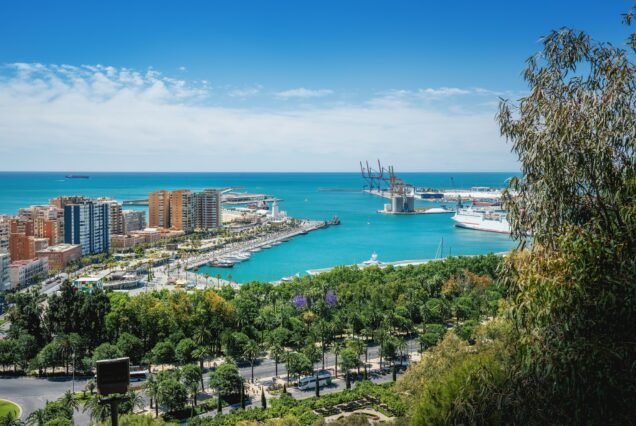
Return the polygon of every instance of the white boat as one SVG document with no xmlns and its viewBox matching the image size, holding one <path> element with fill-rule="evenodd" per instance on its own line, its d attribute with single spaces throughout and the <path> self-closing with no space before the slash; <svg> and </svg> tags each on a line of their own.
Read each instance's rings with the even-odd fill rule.
<svg viewBox="0 0 636 426">
<path fill-rule="evenodd" d="M 378 256 L 377 253 L 373 252 L 370 259 L 366 261 L 362 262 L 362 264 L 360 265 L 367 266 L 371 266 L 378 265 L 382 264 L 382 262 L 378 260 Z"/>
<path fill-rule="evenodd" d="M 444 207 L 432 207 L 422 211 L 425 214 L 445 214 L 452 213 L 455 211 Z"/>
<path fill-rule="evenodd" d="M 506 212 L 499 210 L 484 210 L 468 208 L 466 209 L 459 209 L 452 218 L 455 222 L 455 226 L 463 228 L 496 233 L 511 234 L 511 227 L 507 220 Z"/>
</svg>

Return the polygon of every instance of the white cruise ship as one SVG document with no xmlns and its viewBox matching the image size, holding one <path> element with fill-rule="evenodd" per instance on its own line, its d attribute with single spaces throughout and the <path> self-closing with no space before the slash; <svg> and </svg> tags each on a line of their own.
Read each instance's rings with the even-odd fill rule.
<svg viewBox="0 0 636 426">
<path fill-rule="evenodd" d="M 455 222 L 455 226 L 469 229 L 506 234 L 510 234 L 511 232 L 510 224 L 508 223 L 505 211 L 497 210 L 481 210 L 469 208 L 465 209 L 459 209 L 452 218 Z"/>
</svg>

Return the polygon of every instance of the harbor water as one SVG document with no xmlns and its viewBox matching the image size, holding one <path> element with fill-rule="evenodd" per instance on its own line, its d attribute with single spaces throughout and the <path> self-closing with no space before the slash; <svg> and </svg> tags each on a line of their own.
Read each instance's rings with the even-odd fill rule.
<svg viewBox="0 0 636 426">
<path fill-rule="evenodd" d="M 202 267 L 198 272 L 242 282 L 254 280 L 270 281 L 316 269 L 363 262 L 376 252 L 380 261 L 435 258 L 443 239 L 443 255 L 470 255 L 510 250 L 515 244 L 509 236 L 455 228 L 449 214 L 397 216 L 377 214 L 387 200 L 360 191 L 364 182 L 358 173 L 99 173 L 73 172 L 73 174 L 90 174 L 90 179 L 65 179 L 69 172 L 1 172 L 0 177 L 0 214 L 15 214 L 19 208 L 47 202 L 51 198 L 62 195 L 108 196 L 120 201 L 147 198 L 147 193 L 160 189 L 174 189 L 185 188 L 196 190 L 211 187 L 241 187 L 240 191 L 269 194 L 281 199 L 280 208 L 293 217 L 327 221 L 336 215 L 341 219 L 341 224 L 296 237 L 287 242 L 253 254 L 249 260 L 228 268 Z M 398 173 L 401 178 L 417 187 L 444 188 L 469 188 L 473 186 L 504 187 L 507 179 L 516 173 Z M 431 206 L 427 201 L 417 201 L 416 207 Z M 142 205 L 124 208 L 146 209 Z"/>
</svg>

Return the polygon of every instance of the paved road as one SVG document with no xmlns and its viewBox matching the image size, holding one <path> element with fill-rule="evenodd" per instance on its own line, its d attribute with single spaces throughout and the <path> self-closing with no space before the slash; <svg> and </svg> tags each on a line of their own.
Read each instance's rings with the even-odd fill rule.
<svg viewBox="0 0 636 426">
<path fill-rule="evenodd" d="M 6 399 L 13 400 L 22 406 L 24 420 L 30 413 L 45 406 L 47 400 L 55 400 L 59 398 L 68 390 L 72 390 L 72 381 L 70 377 L 41 378 L 1 376 L 0 381 L 0 399 Z M 270 381 L 275 375 L 275 362 L 270 359 L 263 359 L 254 366 L 254 377 L 257 385 Z M 345 388 L 345 383 L 342 377 L 334 380 L 332 385 L 323 389 L 321 393 L 326 394 L 340 391 Z M 289 391 L 295 398 L 304 398 L 314 396 L 314 390 L 303 391 L 290 387 Z M 379 357 L 379 345 L 369 346 L 369 362 L 375 361 L 376 365 Z M 371 377 L 372 381 L 380 383 L 390 381 L 393 377 L 390 373 Z M 251 378 L 251 367 L 243 364 L 240 368 L 241 374 L 248 382 Z M 335 355 L 327 352 L 325 367 L 333 369 L 335 362 Z M 75 391 L 83 390 L 88 378 L 77 378 L 75 382 Z M 81 424 L 88 424 L 88 416 L 80 412 L 76 414 L 76 423 Z M 286 367 L 284 363 L 278 363 L 278 377 L 286 378 Z M 408 348 L 412 351 L 416 350 L 415 340 L 411 340 Z M 207 371 L 203 379 L 208 388 L 209 375 Z M 322 362 L 315 364 L 316 368 L 322 368 Z M 254 404 L 260 405 L 258 397 Z"/>
<path fill-rule="evenodd" d="M 45 406 L 46 402 L 59 399 L 67 390 L 71 390 L 73 385 L 70 377 L 41 378 L 27 377 L 18 377 L 2 376 L 0 379 L 0 399 L 7 399 L 18 403 L 22 409 L 22 418 L 23 420 L 32 412 Z M 75 418 L 76 424 L 85 425 L 89 424 L 89 416 L 81 411 L 75 413 Z M 75 390 L 83 390 L 87 382 L 87 378 L 75 379 Z"/>
</svg>

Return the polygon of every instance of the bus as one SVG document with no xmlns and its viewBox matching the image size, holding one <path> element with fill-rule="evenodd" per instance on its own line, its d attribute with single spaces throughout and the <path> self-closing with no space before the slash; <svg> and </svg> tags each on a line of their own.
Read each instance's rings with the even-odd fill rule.
<svg viewBox="0 0 636 426">
<path fill-rule="evenodd" d="M 130 371 L 130 376 L 129 381 L 131 382 L 135 382 L 147 380 L 150 374 L 148 370 L 140 370 L 138 371 Z"/>
<path fill-rule="evenodd" d="M 297 387 L 301 390 L 315 389 L 316 385 L 316 375 L 310 375 L 312 376 L 307 376 L 300 379 Z M 319 387 L 327 386 L 331 384 L 331 380 L 332 376 L 328 370 L 319 370 L 318 373 Z"/>
</svg>

